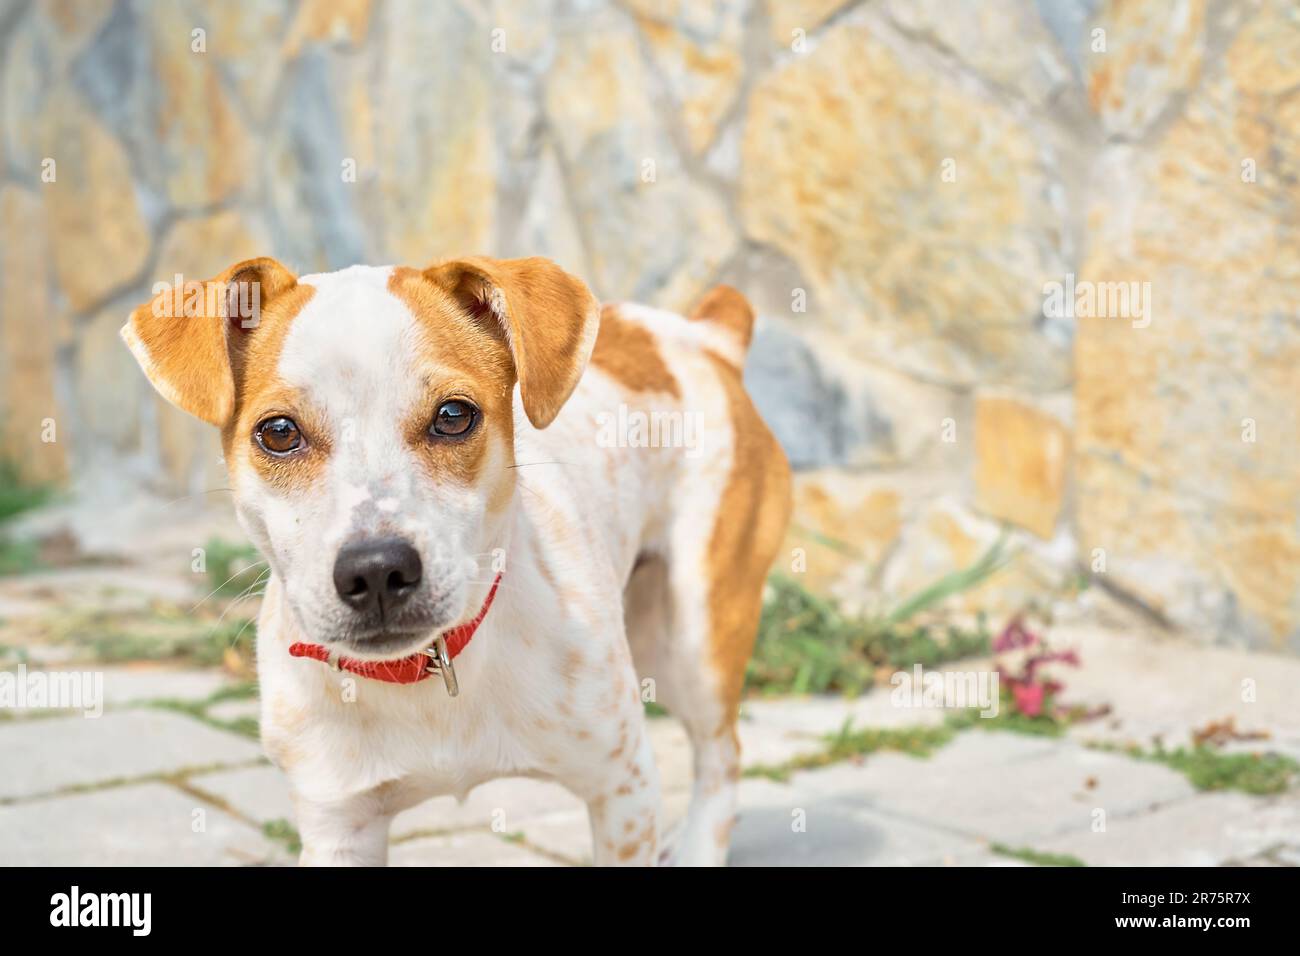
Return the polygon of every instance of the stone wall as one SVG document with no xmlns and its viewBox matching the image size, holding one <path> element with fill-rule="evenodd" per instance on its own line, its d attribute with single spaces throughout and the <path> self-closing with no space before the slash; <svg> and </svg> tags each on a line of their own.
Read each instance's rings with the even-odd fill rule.
<svg viewBox="0 0 1300 956">
<path fill-rule="evenodd" d="M 34 478 L 64 481 L 80 499 L 112 503 L 142 490 L 180 496 L 223 485 L 215 437 L 153 396 L 115 333 L 157 279 L 210 276 L 241 257 L 271 253 L 302 273 L 367 261 L 418 264 L 449 254 L 550 255 L 608 299 L 632 298 L 680 309 L 720 280 L 742 287 L 763 314 L 747 378 L 800 472 L 790 569 L 849 600 L 877 607 L 978 556 L 1003 534 L 1015 559 L 958 605 L 997 612 L 1072 595 L 1082 574 L 1205 639 L 1300 650 L 1300 12 L 1292 0 L 791 0 L 498 2 L 387 0 L 252 0 L 218 3 L 54 0 L 8 4 L 0 14 L 2 178 L 0 185 L 0 389 L 4 450 Z M 1106 298 L 1122 281 L 1150 291 L 1150 300 Z"/>
</svg>

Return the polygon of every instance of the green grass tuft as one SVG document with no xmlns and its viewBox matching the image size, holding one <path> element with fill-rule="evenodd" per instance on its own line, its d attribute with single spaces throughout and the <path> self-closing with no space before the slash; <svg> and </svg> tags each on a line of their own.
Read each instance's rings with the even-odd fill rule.
<svg viewBox="0 0 1300 956">
<path fill-rule="evenodd" d="M 1039 866 L 1066 867 L 1083 867 L 1087 865 L 1079 858 L 1066 854 L 1055 854 L 1038 851 L 1031 848 L 1018 848 L 994 842 L 989 849 L 995 854 L 1016 859 Z"/>
<path fill-rule="evenodd" d="M 1118 751 L 1134 758 L 1163 764 L 1185 775 L 1195 788 L 1205 791 L 1220 791 L 1233 790 L 1256 795 L 1282 794 L 1300 781 L 1300 762 L 1282 754 L 1267 752 L 1247 752 L 1225 753 L 1205 745 L 1167 749 L 1160 745 L 1149 751 L 1137 746 L 1123 747 L 1092 745 L 1097 749 Z"/>
<path fill-rule="evenodd" d="M 819 768 L 883 751 L 898 752 L 921 758 L 929 757 L 939 748 L 951 741 L 957 731 L 945 725 L 892 728 L 853 728 L 849 720 L 838 731 L 824 738 L 825 746 L 822 750 L 800 755 L 784 763 L 772 765 L 756 765 L 745 769 L 744 776 L 765 778 L 784 783 L 794 772 Z"/>
</svg>

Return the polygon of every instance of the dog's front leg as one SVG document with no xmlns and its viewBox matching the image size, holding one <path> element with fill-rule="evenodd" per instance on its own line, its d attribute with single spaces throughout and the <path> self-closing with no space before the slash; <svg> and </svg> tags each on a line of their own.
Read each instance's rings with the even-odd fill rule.
<svg viewBox="0 0 1300 956">
<path fill-rule="evenodd" d="M 294 800 L 297 822 L 302 848 L 299 863 L 304 866 L 384 866 L 387 862 L 389 828 L 392 817 L 373 794 L 361 794 L 333 801 L 311 800 L 296 794 Z"/>
<path fill-rule="evenodd" d="M 593 859 L 596 866 L 635 866 L 658 865 L 658 816 L 660 795 L 657 769 L 642 713 L 636 713 L 633 717 L 635 738 L 627 741 L 626 750 L 610 762 L 614 771 L 606 778 L 605 785 L 598 793 L 588 797 L 587 802 L 593 841 Z"/>
</svg>

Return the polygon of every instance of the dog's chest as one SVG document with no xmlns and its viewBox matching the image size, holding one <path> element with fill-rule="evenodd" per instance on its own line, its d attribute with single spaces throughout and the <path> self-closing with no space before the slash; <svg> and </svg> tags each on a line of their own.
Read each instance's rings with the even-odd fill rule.
<svg viewBox="0 0 1300 956">
<path fill-rule="evenodd" d="M 625 673 L 627 648 L 617 646 L 617 628 L 609 627 L 613 607 L 588 620 L 563 612 L 559 600 L 518 568 L 518 588 L 503 594 L 465 652 L 456 661 L 461 693 L 452 699 L 437 676 L 414 686 L 396 686 L 338 673 L 322 664 L 261 653 L 264 686 L 263 737 L 268 751 L 308 796 L 383 792 L 399 803 L 445 794 L 463 795 L 479 783 L 502 776 L 561 776 L 619 745 L 609 719 L 624 708 L 635 688 Z M 569 598 L 590 603 L 593 595 L 574 593 Z"/>
</svg>

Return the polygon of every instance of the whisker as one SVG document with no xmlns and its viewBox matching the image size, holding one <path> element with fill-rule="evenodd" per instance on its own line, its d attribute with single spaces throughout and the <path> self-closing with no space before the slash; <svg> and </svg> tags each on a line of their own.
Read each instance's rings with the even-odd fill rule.
<svg viewBox="0 0 1300 956">
<path fill-rule="evenodd" d="M 231 648 L 235 647 L 238 642 L 239 638 L 242 634 L 255 619 L 253 618 L 249 618 L 232 639 L 229 646 Z"/>
<path fill-rule="evenodd" d="M 199 607 L 237 577 L 261 565 L 267 564 L 267 561 L 263 560 L 249 565 L 236 571 L 198 602 L 190 609 L 189 613 L 193 613 Z"/>
<path fill-rule="evenodd" d="M 271 573 L 271 569 L 269 568 L 256 579 L 228 604 L 219 617 L 209 632 L 209 636 L 215 633 L 220 626 L 227 614 L 236 606 L 248 597 L 251 596 L 249 592 L 267 579 Z"/>
</svg>

